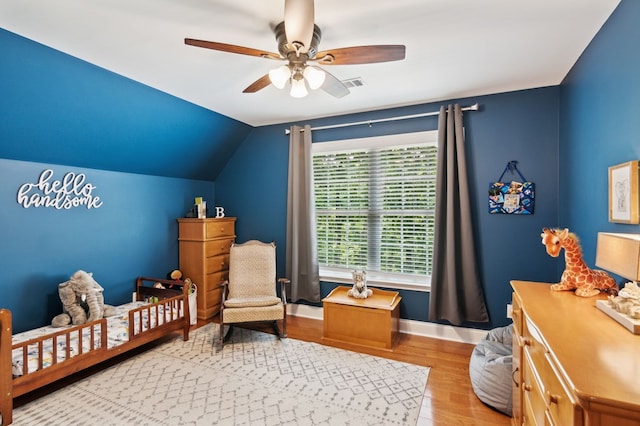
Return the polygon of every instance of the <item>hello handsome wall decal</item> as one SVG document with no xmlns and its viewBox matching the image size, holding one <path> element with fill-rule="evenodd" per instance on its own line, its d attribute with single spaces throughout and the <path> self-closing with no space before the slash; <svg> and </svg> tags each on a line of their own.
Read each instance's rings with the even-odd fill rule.
<svg viewBox="0 0 640 426">
<path fill-rule="evenodd" d="M 78 207 L 84 207 L 88 209 L 97 208 L 101 207 L 103 203 L 99 196 L 94 195 L 93 192 L 96 188 L 92 183 L 85 182 L 86 178 L 84 174 L 80 173 L 68 172 L 63 176 L 61 180 L 53 180 L 54 171 L 50 169 L 46 169 L 41 172 L 37 182 L 33 183 L 25 183 L 20 186 L 17 193 L 17 202 L 25 208 L 36 207 L 47 207 L 59 210 L 67 210 Z"/>
</svg>

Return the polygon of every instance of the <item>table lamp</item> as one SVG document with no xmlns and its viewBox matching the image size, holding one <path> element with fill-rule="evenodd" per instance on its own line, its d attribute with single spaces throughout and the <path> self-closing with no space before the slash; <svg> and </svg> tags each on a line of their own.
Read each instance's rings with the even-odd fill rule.
<svg viewBox="0 0 640 426">
<path fill-rule="evenodd" d="M 619 297 L 624 297 L 625 306 L 640 306 L 640 299 L 635 299 L 638 290 L 637 283 L 640 279 L 640 234 L 608 233 L 598 233 L 596 256 L 596 266 L 631 281 L 622 290 Z M 634 334 L 640 334 L 640 319 L 635 318 L 617 309 L 611 298 L 607 300 L 597 300 L 596 305 L 598 309 L 604 312 L 622 325 Z"/>
</svg>

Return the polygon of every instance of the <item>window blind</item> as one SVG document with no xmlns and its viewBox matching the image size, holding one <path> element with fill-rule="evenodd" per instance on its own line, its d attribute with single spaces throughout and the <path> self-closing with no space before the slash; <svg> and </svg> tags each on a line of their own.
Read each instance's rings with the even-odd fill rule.
<svg viewBox="0 0 640 426">
<path fill-rule="evenodd" d="M 313 156 L 315 200 L 317 223 L 319 265 L 332 268 L 359 269 L 390 275 L 405 275 L 430 276 L 433 252 L 437 150 L 436 144 L 428 141 L 402 145 L 402 137 L 395 143 L 387 142 L 385 147 L 373 142 L 369 148 L 362 140 L 353 148 L 337 145 L 340 149 L 333 150 L 324 148 Z"/>
</svg>

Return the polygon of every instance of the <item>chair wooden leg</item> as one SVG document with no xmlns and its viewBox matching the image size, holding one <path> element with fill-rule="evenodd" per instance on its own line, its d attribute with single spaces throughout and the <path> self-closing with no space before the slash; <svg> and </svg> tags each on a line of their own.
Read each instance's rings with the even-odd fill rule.
<svg viewBox="0 0 640 426">
<path fill-rule="evenodd" d="M 286 338 L 287 337 L 286 320 L 286 314 L 283 318 L 282 323 L 282 337 Z"/>
<path fill-rule="evenodd" d="M 223 338 L 221 332 L 221 344 L 228 341 L 231 337 L 233 332 L 233 325 L 229 324 L 228 330 L 227 330 L 226 335 L 225 333 Z"/>
<path fill-rule="evenodd" d="M 281 338 L 285 338 L 287 337 L 286 328 L 286 320 L 283 320 L 283 324 L 282 331 L 280 329 L 278 325 L 277 321 L 273 321 L 273 323 L 272 323 L 275 333 Z"/>
</svg>

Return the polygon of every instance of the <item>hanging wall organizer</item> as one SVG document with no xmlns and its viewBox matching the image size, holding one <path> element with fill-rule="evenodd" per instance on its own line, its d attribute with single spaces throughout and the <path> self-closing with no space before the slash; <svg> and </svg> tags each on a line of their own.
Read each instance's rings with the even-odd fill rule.
<svg viewBox="0 0 640 426">
<path fill-rule="evenodd" d="M 504 170 L 496 182 L 491 182 L 489 188 L 489 213 L 494 214 L 506 214 L 529 215 L 534 213 L 534 195 L 535 184 L 526 180 L 517 168 L 517 161 L 512 160 L 508 162 Z M 513 180 L 509 182 L 504 182 L 503 179 L 507 172 L 518 175 L 521 181 Z"/>
</svg>

